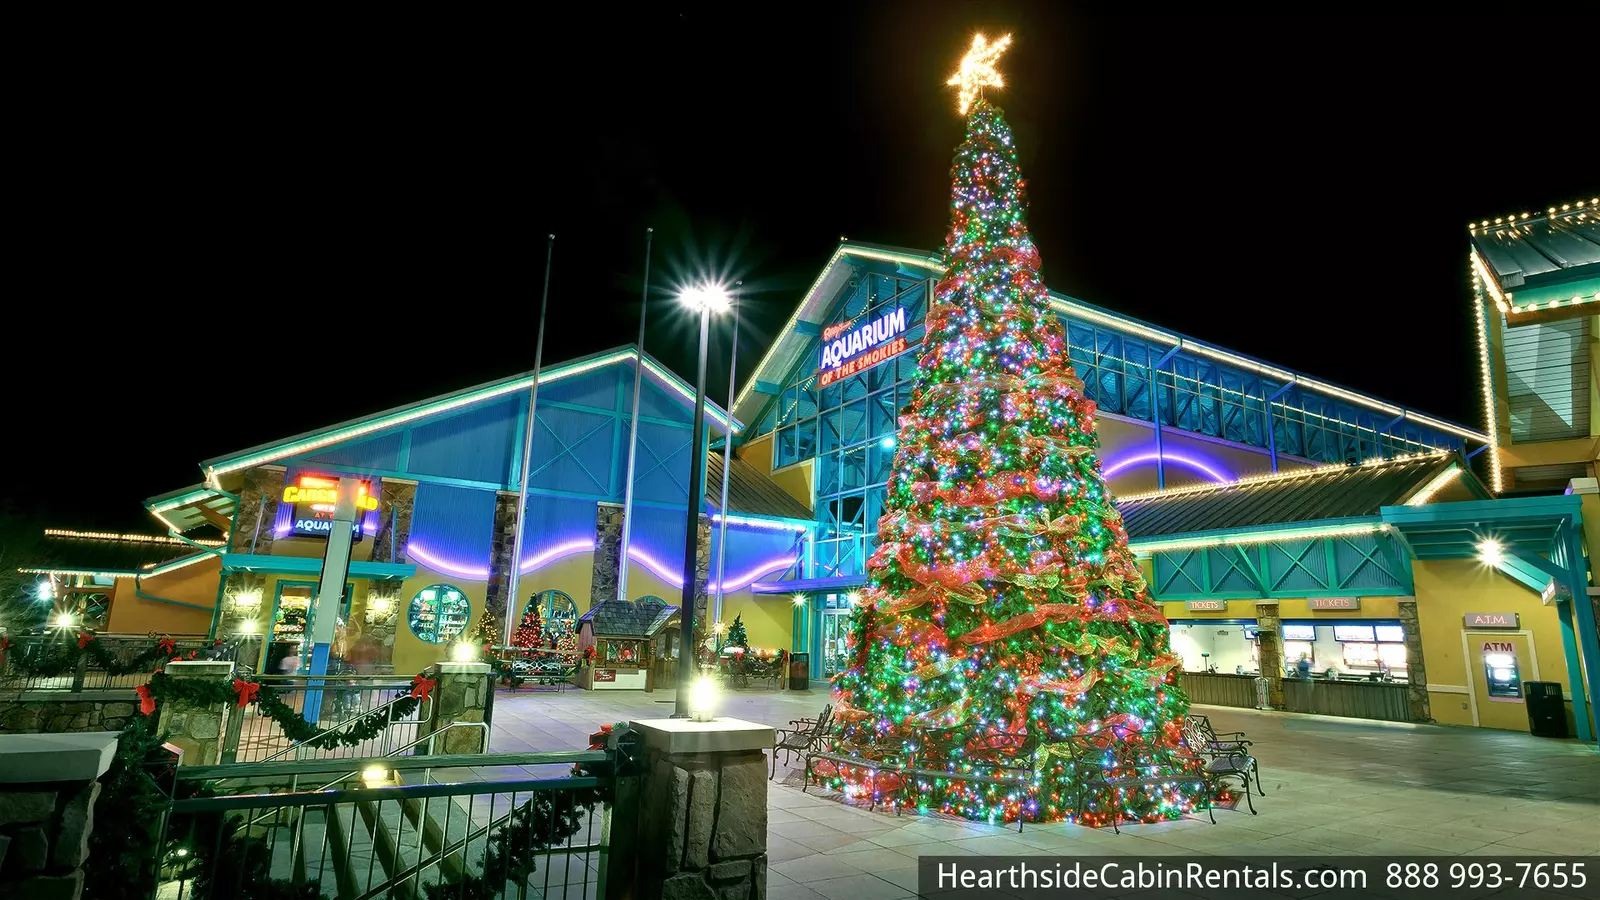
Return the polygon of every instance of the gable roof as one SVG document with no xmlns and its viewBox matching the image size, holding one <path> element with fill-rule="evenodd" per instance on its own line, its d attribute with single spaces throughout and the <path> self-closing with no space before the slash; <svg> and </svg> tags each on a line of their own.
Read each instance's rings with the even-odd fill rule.
<svg viewBox="0 0 1600 900">
<path fill-rule="evenodd" d="M 650 597 L 635 601 L 611 598 L 593 607 L 579 618 L 580 629 L 586 622 L 596 635 L 624 637 L 652 637 L 679 612 L 679 607 L 666 604 L 658 598 Z"/>
<path fill-rule="evenodd" d="M 754 466 L 735 456 L 729 476 L 727 512 L 808 521 L 813 520 L 813 514 L 805 505 L 791 496 Z M 712 508 L 720 509 L 724 456 L 720 453 L 710 453 L 707 457 L 707 467 L 705 491 L 706 500 Z"/>
<path fill-rule="evenodd" d="M 753 371 L 731 410 L 742 421 L 755 421 L 771 398 L 758 390 L 758 385 L 771 385 L 784 378 L 813 344 L 833 302 L 852 275 L 851 259 L 886 262 L 928 278 L 941 275 L 945 268 L 940 254 L 881 245 L 843 242 L 802 298 L 798 307 Z M 1469 440 L 1487 444 L 1487 434 L 1460 425 L 1397 406 L 1392 403 L 1167 330 L 1062 294 L 1050 292 L 1052 310 L 1161 345 L 1191 352 L 1283 382 L 1408 420 Z"/>
<path fill-rule="evenodd" d="M 1435 453 L 1347 466 L 1324 466 L 1218 485 L 1202 485 L 1127 497 L 1116 502 L 1131 541 L 1175 535 L 1236 530 L 1328 520 L 1379 517 L 1382 507 L 1421 503 L 1460 478 L 1477 497 L 1488 496 L 1461 458 L 1452 453 Z"/>
<path fill-rule="evenodd" d="M 533 371 L 516 375 L 361 417 L 209 459 L 200 463 L 210 485 L 219 486 L 217 480 L 222 475 L 298 455 L 450 410 L 531 388 L 535 380 Z M 632 344 L 546 367 L 537 376 L 538 384 L 543 385 L 609 365 L 632 364 L 639 352 Z M 642 356 L 646 373 L 683 404 L 693 405 L 695 389 L 645 352 Z M 730 426 L 737 431 L 743 425 L 707 398 L 706 404 L 707 419 L 714 432 L 723 434 Z"/>
</svg>

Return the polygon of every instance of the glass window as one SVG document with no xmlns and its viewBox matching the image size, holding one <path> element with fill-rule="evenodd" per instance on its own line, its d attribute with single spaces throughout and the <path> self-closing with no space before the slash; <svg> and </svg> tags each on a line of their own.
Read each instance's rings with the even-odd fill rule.
<svg viewBox="0 0 1600 900">
<path fill-rule="evenodd" d="M 1404 642 L 1405 636 L 1403 627 L 1399 625 L 1377 625 L 1375 629 L 1377 642 Z"/>
<path fill-rule="evenodd" d="M 471 614 L 470 602 L 457 587 L 447 584 L 435 584 L 420 590 L 410 603 L 408 614 L 409 627 L 417 638 L 427 643 L 436 644 L 448 643 L 461 633 L 467 625 Z"/>
<path fill-rule="evenodd" d="M 1335 625 L 1333 629 L 1335 640 L 1342 642 L 1375 642 L 1374 629 L 1369 625 Z"/>
<path fill-rule="evenodd" d="M 523 608 L 523 621 L 527 622 L 528 612 L 537 603 L 539 608 L 542 628 L 542 643 L 554 642 L 560 648 L 576 639 L 578 610 L 574 600 L 564 592 L 554 589 L 541 591 L 529 597 Z"/>
</svg>

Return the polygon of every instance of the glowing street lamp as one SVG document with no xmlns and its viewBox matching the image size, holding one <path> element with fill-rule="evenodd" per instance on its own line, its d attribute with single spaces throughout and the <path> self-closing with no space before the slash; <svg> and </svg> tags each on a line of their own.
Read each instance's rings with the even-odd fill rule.
<svg viewBox="0 0 1600 900">
<path fill-rule="evenodd" d="M 682 575 L 682 603 L 680 608 L 681 652 L 686 658 L 680 666 L 679 687 L 676 692 L 674 718 L 689 718 L 691 686 L 698 675 L 698 650 L 694 635 L 697 610 L 695 577 L 699 547 L 698 521 L 704 493 L 703 472 L 705 446 L 702 437 L 705 425 L 705 387 L 710 319 L 713 313 L 727 312 L 732 306 L 727 289 L 717 285 L 703 284 L 685 290 L 677 299 L 687 308 L 699 314 L 699 344 L 696 389 L 691 436 L 690 480 L 687 501 L 687 521 L 684 565 Z"/>
<path fill-rule="evenodd" d="M 1497 566 L 1504 560 L 1503 546 L 1498 541 L 1491 539 L 1486 539 L 1479 542 L 1476 547 L 1480 561 L 1489 566 Z"/>
</svg>

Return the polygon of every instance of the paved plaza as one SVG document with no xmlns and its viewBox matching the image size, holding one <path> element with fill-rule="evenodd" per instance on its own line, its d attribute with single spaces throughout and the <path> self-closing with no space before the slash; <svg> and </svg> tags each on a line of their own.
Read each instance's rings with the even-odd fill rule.
<svg viewBox="0 0 1600 900">
<path fill-rule="evenodd" d="M 1259 815 L 1220 809 L 1214 826 L 1202 815 L 1177 822 L 1124 827 L 1121 834 L 1069 825 L 988 826 L 950 819 L 869 811 L 845 805 L 834 795 L 801 794 L 799 771 L 780 765 L 769 794 L 769 891 L 770 900 L 888 900 L 915 895 L 915 858 L 922 855 L 1145 855 L 1242 854 L 1277 857 L 1313 855 L 1488 855 L 1589 854 L 1600 852 L 1600 755 L 1590 745 L 1485 729 L 1406 725 L 1216 707 L 1196 707 L 1211 717 L 1219 731 L 1243 729 L 1254 742 L 1268 796 L 1255 798 Z M 600 723 L 670 715 L 673 693 L 524 690 L 496 694 L 491 751 L 514 752 L 580 748 Z M 828 698 L 823 691 L 783 693 L 735 692 L 724 695 L 718 714 L 784 727 L 797 716 L 816 715 Z"/>
</svg>

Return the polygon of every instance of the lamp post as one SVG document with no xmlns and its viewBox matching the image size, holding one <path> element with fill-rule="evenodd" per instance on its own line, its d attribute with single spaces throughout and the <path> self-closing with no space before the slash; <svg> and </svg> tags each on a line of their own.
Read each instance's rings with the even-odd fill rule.
<svg viewBox="0 0 1600 900">
<path fill-rule="evenodd" d="M 696 578 L 699 543 L 698 527 L 700 510 L 703 505 L 703 473 L 705 446 L 702 436 L 705 414 L 705 387 L 710 317 L 715 312 L 726 312 L 731 304 L 726 291 L 719 287 L 708 285 L 686 290 L 679 299 L 686 307 L 699 313 L 699 340 L 695 402 L 692 425 L 690 480 L 687 501 L 687 522 L 683 578 L 682 601 L 680 609 L 681 655 L 673 718 L 690 717 L 690 687 L 698 674 L 695 630 L 697 582 Z"/>
</svg>

